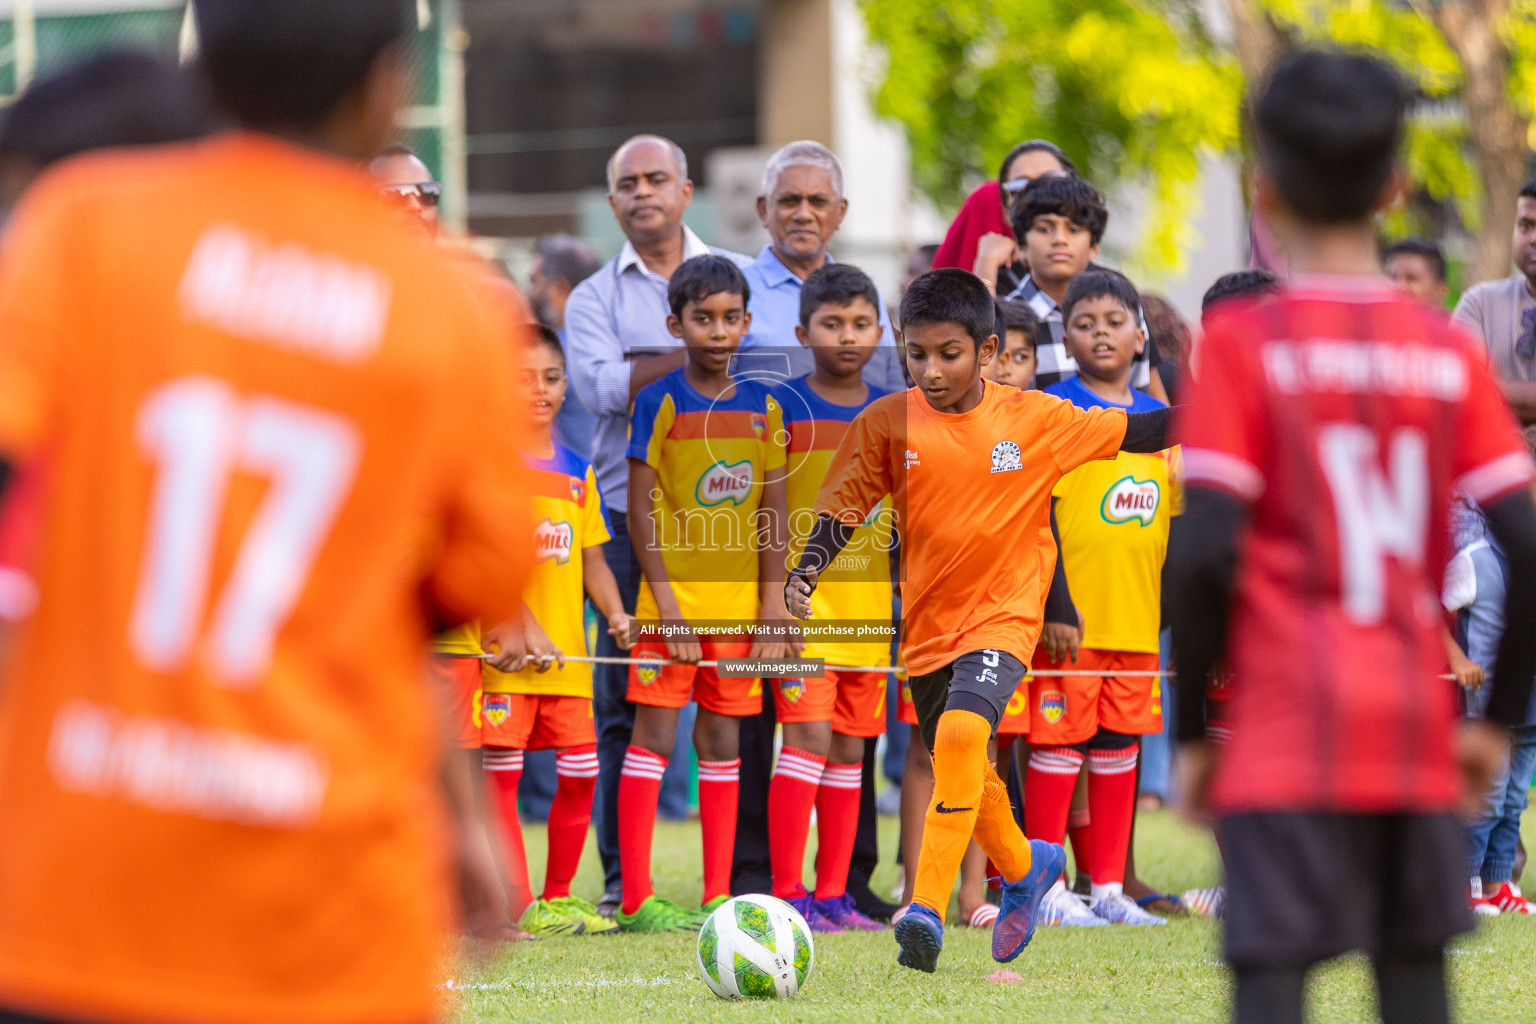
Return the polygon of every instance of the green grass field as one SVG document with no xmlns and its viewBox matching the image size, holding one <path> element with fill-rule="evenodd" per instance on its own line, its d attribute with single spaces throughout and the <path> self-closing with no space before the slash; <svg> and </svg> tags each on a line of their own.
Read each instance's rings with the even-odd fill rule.
<svg viewBox="0 0 1536 1024">
<path fill-rule="evenodd" d="M 553 939 L 507 947 L 488 963 L 462 963 L 453 978 L 459 1023 L 499 1022 L 683 1022 L 700 1021 L 849 1022 L 922 1020 L 1012 1022 L 1219 1022 L 1227 1020 L 1229 979 L 1220 961 L 1218 926 L 1209 922 L 1176 918 L 1165 928 L 1041 929 L 1028 950 L 1010 966 L 1022 982 L 991 983 L 990 933 L 950 928 L 937 974 L 927 975 L 897 967 L 891 932 L 818 936 L 814 972 L 798 998 L 782 1003 L 734 1003 L 717 999 L 699 979 L 693 938 L 683 935 Z M 1476 934 L 1454 948 L 1451 958 L 1458 1020 L 1482 1023 L 1536 1021 L 1536 918 L 1502 918 L 1482 923 Z M 1215 849 L 1209 835 L 1186 827 L 1168 812 L 1143 815 L 1138 823 L 1137 858 L 1142 878 L 1169 891 L 1214 883 L 1219 875 Z M 1351 959 L 1320 971 L 1311 989 L 1312 1022 L 1374 1022 L 1369 973 L 1363 960 Z M 658 892 L 686 903 L 698 903 L 699 847 L 696 825 L 662 825 L 658 829 L 654 856 Z M 887 893 L 894 881 L 895 819 L 881 819 L 882 864 L 875 880 L 877 891 Z M 594 898 L 601 888 L 595 846 L 590 841 L 574 891 Z M 527 828 L 528 853 L 536 887 L 543 878 L 544 830 Z M 1527 846 L 1536 849 L 1536 815 L 1526 816 Z"/>
</svg>

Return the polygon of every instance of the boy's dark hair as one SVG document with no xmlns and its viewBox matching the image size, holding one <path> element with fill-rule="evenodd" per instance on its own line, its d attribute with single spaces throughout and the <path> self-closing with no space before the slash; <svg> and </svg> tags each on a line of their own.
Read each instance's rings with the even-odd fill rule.
<svg viewBox="0 0 1536 1024">
<path fill-rule="evenodd" d="M 34 82 L 11 106 L 0 123 L 0 158 L 26 161 L 41 169 L 57 161 L 97 148 L 158 144 L 192 139 L 208 133 L 211 121 L 200 83 L 182 70 L 151 55 L 136 50 L 117 50 L 102 53 Z"/>
<path fill-rule="evenodd" d="M 1429 239 L 1421 237 L 1410 237 L 1387 246 L 1383 252 L 1382 258 L 1383 264 L 1397 255 L 1412 255 L 1423 259 L 1436 281 L 1444 284 L 1447 279 L 1447 261 L 1439 245 Z"/>
<path fill-rule="evenodd" d="M 1523 185 L 1517 197 L 1536 199 L 1536 178 L 1532 178 Z"/>
<path fill-rule="evenodd" d="M 997 333 L 1001 341 L 1006 342 L 1007 331 L 1023 331 L 1031 347 L 1038 348 L 1039 341 L 1037 334 L 1041 326 L 1041 322 L 1028 305 L 1020 300 L 1003 298 L 995 301 L 996 309 Z"/>
<path fill-rule="evenodd" d="M 941 268 L 926 272 L 916 277 L 901 300 L 901 323 L 905 326 L 944 323 L 954 323 L 963 327 L 979 349 L 988 337 L 995 333 L 997 317 L 993 296 L 979 278 L 969 272 L 956 268 Z"/>
<path fill-rule="evenodd" d="M 1096 187 L 1079 177 L 1048 176 L 1037 179 L 1021 192 L 1010 208 L 1009 219 L 1016 240 L 1022 244 L 1036 218 L 1043 215 L 1060 215 L 1089 231 L 1092 243 L 1099 245 L 1109 220 L 1105 197 Z"/>
<path fill-rule="evenodd" d="M 1216 280 L 1205 293 L 1202 299 L 1202 315 L 1219 302 L 1246 295 L 1266 294 L 1280 290 L 1283 283 L 1281 278 L 1273 272 L 1265 269 L 1256 268 L 1226 274 Z"/>
<path fill-rule="evenodd" d="M 566 354 L 557 332 L 544 323 L 533 323 L 529 325 L 534 329 L 537 342 L 544 345 L 553 351 L 560 359 L 563 365 L 566 364 Z"/>
<path fill-rule="evenodd" d="M 820 306 L 827 304 L 846 306 L 862 296 L 878 314 L 881 300 L 876 286 L 866 274 L 853 265 L 829 262 L 810 274 L 803 282 L 800 293 L 799 317 L 801 325 L 808 328 L 813 315 Z"/>
<path fill-rule="evenodd" d="M 723 293 L 740 295 L 744 307 L 748 304 L 750 296 L 749 286 L 740 269 L 729 259 L 712 253 L 685 260 L 673 273 L 668 284 L 668 304 L 673 315 L 681 317 L 684 308 L 688 302 L 699 302 L 712 295 Z"/>
<path fill-rule="evenodd" d="M 316 127 L 329 116 L 341 100 L 361 85 L 380 54 L 406 37 L 414 6 L 399 0 L 198 0 L 194 7 L 203 69 L 216 100 L 244 125 L 261 130 Z"/>
<path fill-rule="evenodd" d="M 1069 322 L 1075 305 L 1081 302 L 1102 297 L 1110 297 L 1120 303 L 1135 318 L 1140 319 L 1141 302 L 1139 293 L 1130 279 L 1118 271 L 1100 268 L 1083 272 L 1072 279 L 1060 303 L 1063 322 Z"/>
<path fill-rule="evenodd" d="M 1316 49 L 1299 53 L 1284 62 L 1273 73 L 1254 105 L 1253 123 L 1258 160 L 1287 208 L 1304 221 L 1327 225 L 1364 220 L 1373 212 L 1391 175 L 1402 142 L 1409 92 L 1402 75 L 1384 61 L 1367 55 Z"/>
</svg>

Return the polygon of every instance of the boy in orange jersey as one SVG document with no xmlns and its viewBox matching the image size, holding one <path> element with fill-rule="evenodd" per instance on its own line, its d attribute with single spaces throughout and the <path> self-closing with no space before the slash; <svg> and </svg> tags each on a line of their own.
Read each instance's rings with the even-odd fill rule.
<svg viewBox="0 0 1536 1024">
<path fill-rule="evenodd" d="M 1062 478 L 1053 492 L 1053 513 L 1059 525 L 1061 560 L 1069 579 L 1076 582 L 1074 600 L 1084 628 L 1075 667 L 1102 675 L 1034 677 L 1030 685 L 1032 754 L 1025 780 L 1025 823 L 1030 834 L 1059 842 L 1066 837 L 1076 781 L 1086 761 L 1092 834 L 1088 859 L 1092 885 L 1090 912 L 1058 881 L 1042 900 L 1041 919 L 1050 924 L 1083 925 L 1119 924 L 1160 925 L 1166 920 L 1142 909 L 1123 891 L 1134 810 L 1139 735 L 1162 729 L 1157 678 L 1125 673 L 1158 671 L 1162 571 L 1170 523 L 1178 504 L 1175 451 L 1150 454 L 1121 453 L 1115 460 L 1088 463 Z M 1078 375 L 1045 390 L 1082 408 L 1165 409 L 1166 404 L 1129 386 L 1133 358 L 1146 342 L 1139 324 L 1140 297 L 1129 280 L 1114 271 L 1091 271 L 1074 278 L 1062 300 L 1067 347 L 1078 367 Z M 1036 653 L 1036 669 L 1063 665 L 1043 650 Z"/>
<path fill-rule="evenodd" d="M 624 899 L 616 918 L 626 931 L 696 931 L 709 911 L 728 898 L 739 788 L 739 719 L 761 711 L 761 680 L 692 664 L 702 660 L 780 657 L 787 649 L 777 638 L 756 635 L 758 623 L 785 625 L 781 587 L 785 558 L 784 430 L 780 407 L 762 382 L 731 377 L 729 365 L 750 322 L 747 282 L 734 262 L 709 254 L 685 261 L 670 278 L 668 328 L 686 344 L 686 363 L 637 393 L 631 423 L 628 523 L 643 574 L 636 615 L 642 630 L 635 655 L 665 656 L 676 664 L 632 666 L 627 697 L 637 705 L 634 730 L 621 773 L 618 822 Z M 651 844 L 660 783 L 675 737 L 679 710 L 692 699 L 699 703 L 693 737 L 699 761 L 699 798 L 704 870 L 703 908 L 692 912 L 652 893 Z"/>
<path fill-rule="evenodd" d="M 389 138 L 410 74 L 401 47 L 411 8 L 378 0 L 207 0 L 196 5 L 201 67 L 219 105 L 243 130 L 191 144 L 99 153 L 59 166 L 34 184 L 9 223 L 0 265 L 0 464 L 26 464 L 47 447 L 35 610 L 6 679 L 0 733 L 0 1015 L 73 1021 L 356 1022 L 420 1024 L 438 1017 L 453 867 L 467 887 L 470 926 L 490 935 L 505 909 L 463 761 L 443 762 L 421 663 L 430 633 L 477 617 L 499 622 L 517 611 L 528 566 L 525 482 L 511 381 L 520 310 L 480 303 L 465 276 L 391 217 L 357 163 Z"/>
<path fill-rule="evenodd" d="M 511 914 L 529 934 L 595 935 L 616 931 L 618 926 L 570 890 L 588 830 L 597 772 L 590 664 L 564 661 L 565 654 L 586 654 L 583 593 L 590 596 L 621 650 L 630 647 L 630 619 L 623 609 L 614 577 L 601 553 L 610 535 L 592 464 L 553 440 L 552 427 L 567 393 L 565 352 L 553 331 L 541 325 L 523 377 L 531 407 L 530 453 L 535 563 L 526 591 L 524 616 L 506 626 L 523 635 L 502 647 L 503 627 L 487 630 L 486 643 L 501 650 L 484 666 L 480 714 L 484 768 L 492 786 L 503 832 Z M 550 809 L 545 883 L 541 898 L 530 903 L 528 870 L 517 805 L 525 749 L 555 749 L 558 786 Z M 545 659 L 528 656 L 530 651 L 546 652 Z"/>
<path fill-rule="evenodd" d="M 1161 450 L 1168 411 L 1134 414 L 1108 409 L 1082 410 L 1051 396 L 982 381 L 979 368 L 996 355 L 993 299 L 979 279 L 964 271 L 943 268 L 920 276 L 903 296 L 902 313 L 908 368 L 918 386 L 870 404 L 844 438 L 817 503 L 818 521 L 785 590 L 790 613 L 808 618 L 815 582 L 871 508 L 892 494 L 903 531 L 903 653 L 923 738 L 934 757 L 935 791 L 925 824 L 913 901 L 896 928 L 900 964 L 932 973 L 942 946 L 942 918 L 959 863 L 972 836 L 997 866 L 1005 882 L 991 950 L 1001 963 L 1016 957 L 1032 936 L 1039 899 L 1063 870 L 1063 848 L 1037 840 L 1027 844 L 1013 816 L 1004 784 L 988 759 L 988 744 L 1009 700 L 1022 680 L 1040 632 L 1043 600 L 1056 557 L 1048 523 L 1049 493 L 1061 476 L 1085 462 L 1129 451 Z M 1024 539 L 1013 558 L 1000 557 L 1004 534 Z"/>
<path fill-rule="evenodd" d="M 769 845 L 774 894 L 796 906 L 814 931 L 880 930 L 883 926 L 858 911 L 845 889 L 858 821 L 864 740 L 884 732 L 886 679 L 884 673 L 851 671 L 840 666 L 877 666 L 888 656 L 888 640 L 835 639 L 808 642 L 802 655 L 827 663 L 822 677 L 778 679 L 773 684 L 778 721 L 783 724 L 783 744 L 768 791 Z M 830 263 L 809 275 L 801 286 L 798 340 L 814 353 L 815 370 L 774 390 L 788 435 L 786 482 L 791 537 L 803 538 L 814 521 L 813 505 L 837 446 L 858 412 L 886 393 L 866 385 L 861 374 L 881 338 L 879 295 L 871 279 L 852 265 Z M 848 624 L 890 622 L 890 509 L 882 505 L 856 533 L 843 563 L 829 572 L 815 598 L 817 617 Z M 808 895 L 803 884 L 803 864 L 813 808 L 819 820 L 815 891 Z"/>
</svg>

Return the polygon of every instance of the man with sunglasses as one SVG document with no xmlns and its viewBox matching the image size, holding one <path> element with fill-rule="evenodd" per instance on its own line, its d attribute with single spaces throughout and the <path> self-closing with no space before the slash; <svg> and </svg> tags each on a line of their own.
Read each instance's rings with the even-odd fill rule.
<svg viewBox="0 0 1536 1024">
<path fill-rule="evenodd" d="M 392 143 L 380 152 L 369 162 L 368 171 L 379 182 L 381 194 L 398 207 L 407 217 L 430 237 L 435 238 L 439 227 L 438 208 L 442 192 L 442 185 L 433 179 L 431 172 L 411 147 L 401 143 Z"/>
<path fill-rule="evenodd" d="M 1519 272 L 1508 278 L 1480 283 L 1465 291 L 1452 316 L 1482 340 L 1507 401 L 1524 425 L 1536 424 L 1536 178 L 1526 182 L 1516 198 L 1516 221 L 1512 240 L 1513 260 Z"/>
</svg>

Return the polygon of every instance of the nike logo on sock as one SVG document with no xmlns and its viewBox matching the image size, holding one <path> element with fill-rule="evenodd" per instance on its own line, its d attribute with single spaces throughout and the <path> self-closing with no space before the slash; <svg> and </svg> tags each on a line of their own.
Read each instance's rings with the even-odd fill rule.
<svg viewBox="0 0 1536 1024">
<path fill-rule="evenodd" d="M 935 810 L 941 814 L 949 814 L 966 812 L 974 809 L 970 807 L 962 807 L 958 808 L 950 807 L 946 807 L 941 800 L 936 805 Z"/>
</svg>

